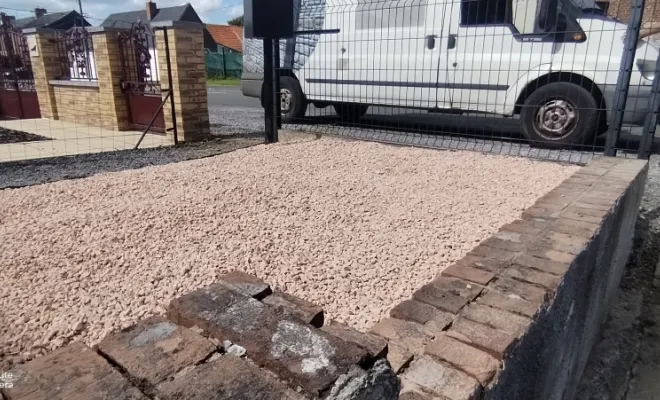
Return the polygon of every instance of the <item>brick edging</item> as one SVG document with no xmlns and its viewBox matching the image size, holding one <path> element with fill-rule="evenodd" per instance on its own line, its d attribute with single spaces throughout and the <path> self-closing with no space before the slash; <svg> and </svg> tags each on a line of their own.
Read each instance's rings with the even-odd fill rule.
<svg viewBox="0 0 660 400">
<path fill-rule="evenodd" d="M 553 305 L 557 292 L 570 268 L 585 251 L 616 210 L 617 206 L 639 181 L 646 178 L 647 163 L 636 160 L 600 158 L 581 169 L 538 200 L 534 205 L 523 212 L 521 218 L 500 228 L 498 232 L 481 243 L 464 257 L 440 273 L 434 280 L 415 291 L 411 297 L 391 309 L 390 317 L 376 324 L 370 331 L 389 340 L 389 346 L 399 350 L 387 358 L 402 379 L 403 393 L 411 392 L 411 398 L 424 398 L 424 393 L 456 400 L 478 398 L 497 383 L 503 365 L 543 312 Z M 429 379 L 429 371 L 435 369 L 449 379 Z"/>
</svg>

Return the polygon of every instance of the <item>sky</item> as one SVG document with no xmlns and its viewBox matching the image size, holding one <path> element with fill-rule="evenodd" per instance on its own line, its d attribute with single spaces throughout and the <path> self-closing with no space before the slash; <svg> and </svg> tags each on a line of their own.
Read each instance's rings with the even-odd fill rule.
<svg viewBox="0 0 660 400">
<path fill-rule="evenodd" d="M 224 24 L 230 19 L 243 13 L 243 0 L 155 0 L 159 8 L 180 5 L 190 2 L 205 23 L 218 24 Z M 32 10 L 37 7 L 44 8 L 51 12 L 60 12 L 74 9 L 78 11 L 78 4 L 76 0 L 3 0 L 0 4 L 0 11 L 20 18 L 33 15 Z M 145 8 L 146 0 L 131 0 L 118 2 L 117 0 L 82 0 L 83 11 L 92 25 L 97 26 L 111 13 L 140 10 Z M 121 3 L 121 9 L 117 5 Z"/>
</svg>

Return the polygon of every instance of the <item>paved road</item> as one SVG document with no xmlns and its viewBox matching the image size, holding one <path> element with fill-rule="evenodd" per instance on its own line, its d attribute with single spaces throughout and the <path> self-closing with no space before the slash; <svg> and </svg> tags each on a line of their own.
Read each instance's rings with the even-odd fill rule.
<svg viewBox="0 0 660 400">
<path fill-rule="evenodd" d="M 305 120 L 300 124 L 287 126 L 292 129 L 303 128 L 307 130 L 357 138 L 411 145 L 460 149 L 467 149 L 576 162 L 587 162 L 595 152 L 601 152 L 604 145 L 604 138 L 599 138 L 588 146 L 570 150 L 552 151 L 531 148 L 522 140 L 518 119 L 478 115 L 458 115 L 429 113 L 425 111 L 385 107 L 371 107 L 365 117 L 361 119 L 359 125 L 343 123 L 331 107 L 320 109 L 310 105 Z M 264 128 L 263 113 L 258 99 L 245 97 L 237 87 L 209 88 L 209 105 L 213 131 L 217 134 L 253 133 L 262 132 Z M 618 145 L 623 149 L 637 149 L 642 127 L 627 127 Z M 660 137 L 656 137 L 655 146 L 660 151 Z"/>
</svg>

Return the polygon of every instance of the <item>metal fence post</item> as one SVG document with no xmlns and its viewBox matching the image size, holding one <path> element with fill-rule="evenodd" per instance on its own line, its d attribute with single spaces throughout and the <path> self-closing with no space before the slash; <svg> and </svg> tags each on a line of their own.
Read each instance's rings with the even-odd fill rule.
<svg viewBox="0 0 660 400">
<path fill-rule="evenodd" d="M 658 119 L 658 114 L 660 107 L 660 52 L 656 61 L 654 76 L 651 88 L 651 94 L 648 100 L 648 112 L 645 118 L 643 133 L 640 142 L 638 153 L 638 159 L 647 159 L 650 157 Z"/>
<path fill-rule="evenodd" d="M 631 14 L 626 33 L 624 44 L 624 49 L 612 107 L 612 113 L 610 118 L 605 147 L 605 156 L 616 156 L 616 147 L 620 136 L 624 112 L 628 95 L 628 91 L 641 24 L 645 0 L 633 0 Z"/>
<path fill-rule="evenodd" d="M 277 128 L 280 129 L 282 128 L 281 110 L 281 96 L 280 75 L 279 70 L 281 66 L 280 61 L 280 39 L 273 39 L 274 63 L 274 69 L 275 73 L 274 77 L 275 97 L 275 113 Z"/>
<path fill-rule="evenodd" d="M 277 124 L 275 106 L 275 68 L 273 62 L 273 38 L 263 38 L 264 70 L 263 99 L 263 103 L 265 114 L 265 143 L 274 143 L 278 141 L 277 128 Z"/>
</svg>

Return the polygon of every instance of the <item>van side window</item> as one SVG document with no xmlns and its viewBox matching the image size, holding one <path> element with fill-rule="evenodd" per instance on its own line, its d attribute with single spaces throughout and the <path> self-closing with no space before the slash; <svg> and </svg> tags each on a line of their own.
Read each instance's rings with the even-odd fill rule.
<svg viewBox="0 0 660 400">
<path fill-rule="evenodd" d="M 461 0 L 461 25 L 465 26 L 486 25 L 494 25 L 511 24 L 515 26 L 519 33 L 528 34 L 535 33 L 535 24 L 537 13 L 536 5 L 538 2 L 534 0 Z"/>
<path fill-rule="evenodd" d="M 426 11 L 428 0 L 398 0 L 394 1 L 390 0 L 357 0 L 356 13 L 356 27 L 358 30 L 391 28 L 402 28 L 419 27 L 423 26 L 426 18 Z"/>
<path fill-rule="evenodd" d="M 461 0 L 461 25 L 467 26 L 474 25 L 488 25 L 495 24 L 497 25 L 510 23 L 511 21 L 507 14 L 507 0 Z"/>
</svg>

